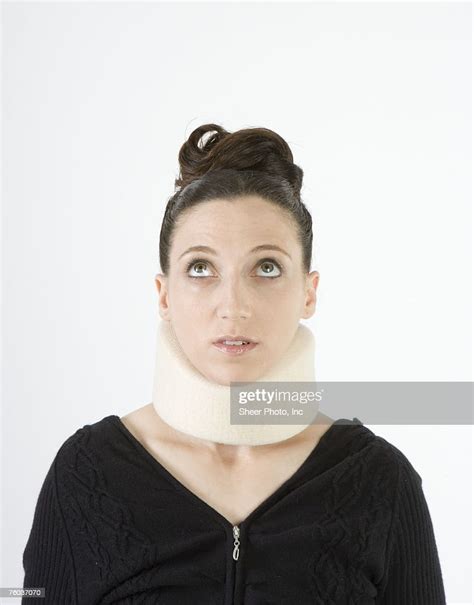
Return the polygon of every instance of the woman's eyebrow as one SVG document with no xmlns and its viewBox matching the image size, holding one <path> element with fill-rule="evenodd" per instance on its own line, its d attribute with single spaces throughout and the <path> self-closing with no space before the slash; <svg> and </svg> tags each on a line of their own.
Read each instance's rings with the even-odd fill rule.
<svg viewBox="0 0 474 605">
<path fill-rule="evenodd" d="M 249 252 L 249 254 L 259 251 L 264 250 L 271 250 L 278 251 L 286 255 L 291 259 L 290 254 L 282 248 L 276 245 L 272 244 L 262 244 L 252 248 Z M 217 252 L 212 248 L 208 246 L 204 245 L 197 245 L 188 248 L 181 254 L 178 260 L 188 253 L 197 251 L 202 252 L 206 252 L 210 254 L 217 255 Z"/>
</svg>

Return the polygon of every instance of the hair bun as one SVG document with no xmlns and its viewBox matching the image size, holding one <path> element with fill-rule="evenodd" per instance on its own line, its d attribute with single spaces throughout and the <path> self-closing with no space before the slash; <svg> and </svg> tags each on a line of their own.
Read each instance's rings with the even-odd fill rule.
<svg viewBox="0 0 474 605">
<path fill-rule="evenodd" d="M 226 169 L 259 171 L 279 177 L 288 181 L 299 198 L 303 176 L 303 170 L 293 162 L 293 155 L 289 146 L 283 138 L 275 132 L 266 128 L 255 128 L 241 129 L 231 134 L 218 124 L 204 124 L 195 129 L 181 147 L 178 155 L 180 168 L 179 176 L 175 181 L 175 187 L 183 188 L 194 180 L 201 177 L 211 170 Z M 203 139 L 206 134 L 210 135 L 204 142 Z"/>
</svg>

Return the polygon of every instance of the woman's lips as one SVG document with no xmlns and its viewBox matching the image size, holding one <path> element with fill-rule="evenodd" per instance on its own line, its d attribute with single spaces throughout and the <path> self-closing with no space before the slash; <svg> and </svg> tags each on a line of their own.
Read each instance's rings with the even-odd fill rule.
<svg viewBox="0 0 474 605">
<path fill-rule="evenodd" d="M 212 344 L 217 348 L 217 349 L 226 354 L 233 355 L 241 355 L 255 348 L 259 343 L 251 342 L 247 344 L 239 345 L 228 345 L 221 342 L 216 342 Z"/>
</svg>

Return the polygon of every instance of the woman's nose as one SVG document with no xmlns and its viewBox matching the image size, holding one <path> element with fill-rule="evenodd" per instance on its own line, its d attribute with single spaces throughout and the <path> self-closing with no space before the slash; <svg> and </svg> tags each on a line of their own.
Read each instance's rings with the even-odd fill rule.
<svg viewBox="0 0 474 605">
<path fill-rule="evenodd" d="M 219 316 L 222 318 L 234 320 L 239 319 L 244 319 L 250 317 L 250 306 L 245 292 L 241 285 L 235 280 L 222 287 L 222 289 L 219 295 L 218 308 Z"/>
</svg>

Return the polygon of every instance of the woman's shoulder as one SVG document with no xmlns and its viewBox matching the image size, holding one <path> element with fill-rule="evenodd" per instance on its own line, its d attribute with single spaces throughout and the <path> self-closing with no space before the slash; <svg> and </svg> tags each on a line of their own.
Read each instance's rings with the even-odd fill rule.
<svg viewBox="0 0 474 605">
<path fill-rule="evenodd" d="M 377 434 L 363 424 L 366 433 L 370 435 L 370 446 L 367 452 L 367 457 L 371 462 L 369 471 L 373 471 L 375 466 L 380 472 L 390 474 L 399 481 L 401 476 L 409 476 L 413 481 L 417 482 L 421 485 L 421 476 L 415 468 L 409 453 L 401 449 L 387 439 Z"/>
<path fill-rule="evenodd" d="M 119 415 L 111 414 L 84 424 L 65 438 L 57 451 L 53 464 L 57 494 L 68 515 L 72 514 L 81 516 L 80 510 L 88 511 L 96 508 L 96 504 L 111 510 L 120 509 L 119 503 L 123 498 L 130 499 L 136 490 L 143 491 L 150 480 L 151 470 L 147 464 L 143 464 L 140 452 L 124 432 Z"/>
<path fill-rule="evenodd" d="M 68 435 L 60 444 L 56 452 L 53 463 L 60 472 L 63 469 L 71 470 L 73 468 L 79 472 L 88 466 L 87 461 L 91 464 L 97 464 L 101 459 L 105 460 L 111 456 L 111 450 L 116 439 L 114 425 L 120 418 L 116 415 L 107 415 L 98 420 L 94 420 L 84 424 Z"/>
<path fill-rule="evenodd" d="M 355 467 L 363 466 L 369 474 L 376 467 L 386 471 L 391 471 L 398 473 L 402 467 L 417 474 L 407 454 L 394 444 L 377 433 L 376 429 L 372 430 L 357 418 L 350 419 L 346 418 L 338 418 L 333 424 L 332 431 L 327 444 L 332 458 L 337 462 L 348 462 Z"/>
<path fill-rule="evenodd" d="M 421 477 L 410 460 L 411 455 L 401 449 L 387 439 L 378 434 L 376 428 L 367 426 L 357 418 L 350 419 L 340 418 L 333 423 L 332 431 L 328 431 L 328 436 L 325 441 L 325 448 L 324 452 L 327 456 L 330 468 L 334 471 L 336 475 L 354 479 L 366 485 L 379 481 L 385 485 L 398 485 L 403 477 L 409 475 L 413 481 L 421 483 Z"/>
<path fill-rule="evenodd" d="M 65 452 L 78 446 L 81 442 L 88 441 L 92 439 L 99 439 L 105 436 L 109 429 L 112 420 L 119 417 L 115 415 L 107 415 L 100 419 L 86 423 L 77 428 L 74 432 L 68 435 L 61 444 L 58 450 L 58 453 Z"/>
</svg>

